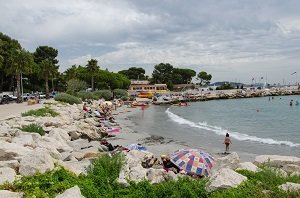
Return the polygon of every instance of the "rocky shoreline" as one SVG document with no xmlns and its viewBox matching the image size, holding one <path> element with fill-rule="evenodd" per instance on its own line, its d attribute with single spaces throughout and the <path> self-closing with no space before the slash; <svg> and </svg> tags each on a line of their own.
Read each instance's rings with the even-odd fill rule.
<svg viewBox="0 0 300 198">
<path fill-rule="evenodd" d="M 105 155 L 111 155 L 114 153 L 109 152 L 106 146 L 101 145 L 99 140 L 107 135 L 94 126 L 98 123 L 92 118 L 85 118 L 81 111 L 82 105 L 67 105 L 57 104 L 50 107 L 60 114 L 56 117 L 47 116 L 45 117 L 36 117 L 30 116 L 24 117 L 18 116 L 6 120 L 0 121 L 0 185 L 11 183 L 25 176 L 32 176 L 38 173 L 43 173 L 54 170 L 56 166 L 61 166 L 76 175 L 86 174 L 86 170 L 93 160 Z M 139 182 L 146 179 L 153 184 L 169 180 L 176 180 L 181 177 L 190 177 L 185 175 L 176 174 L 171 171 L 167 172 L 161 167 L 144 168 L 142 165 L 144 157 L 157 157 L 161 154 L 169 153 L 174 150 L 179 149 L 178 144 L 160 137 L 149 137 L 144 134 L 140 134 L 131 130 L 108 139 L 113 144 L 121 143 L 125 146 L 128 143 L 136 143 L 137 140 L 141 140 L 155 153 L 136 151 L 122 152 L 125 157 L 125 162 L 119 175 L 118 182 L 125 186 L 129 185 L 128 180 Z M 207 187 L 207 191 L 212 191 L 236 187 L 248 179 L 246 177 L 234 171 L 243 169 L 251 171 L 260 171 L 256 165 L 260 166 L 266 163 L 281 175 L 289 175 L 300 176 L 300 158 L 289 156 L 265 155 L 257 156 L 254 162 L 245 162 L 241 163 L 237 153 L 233 153 L 223 157 L 215 157 L 215 164 L 208 179 Z M 44 136 L 34 133 L 22 132 L 20 128 L 32 123 L 36 123 L 42 126 L 46 133 Z M 74 197 L 82 197 L 79 188 L 75 186 L 68 190 L 62 195 L 57 195 L 57 197 L 66 197 L 72 193 Z M 24 197 L 23 193 L 4 190 L 0 190 L 0 197 Z M 299 184 L 288 183 L 279 187 L 284 190 L 300 189 Z M 123 113 L 122 116 L 117 116 L 117 121 L 121 126 L 123 131 L 130 130 L 128 126 L 122 126 L 122 119 L 126 118 L 129 114 Z M 124 112 L 124 109 L 121 108 L 116 112 Z"/>
<path fill-rule="evenodd" d="M 154 101 L 153 104 L 158 105 L 175 104 L 179 102 L 188 102 L 207 101 L 212 100 L 233 99 L 241 99 L 245 98 L 264 97 L 284 96 L 293 95 L 300 95 L 300 89 L 277 89 L 263 90 L 265 89 L 259 90 L 249 90 L 239 89 L 235 90 L 228 90 L 210 91 L 206 91 L 200 94 L 197 91 L 197 94 L 188 94 L 182 98 L 177 96 L 179 94 L 183 94 L 181 93 L 177 93 L 175 92 L 169 95 L 175 95 L 170 98 L 174 99 L 168 102 L 164 101 L 165 102 L 160 102 Z"/>
</svg>

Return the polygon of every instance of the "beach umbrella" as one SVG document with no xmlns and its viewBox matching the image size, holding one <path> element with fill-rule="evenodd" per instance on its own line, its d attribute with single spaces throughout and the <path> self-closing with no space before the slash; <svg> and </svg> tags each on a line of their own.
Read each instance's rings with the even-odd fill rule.
<svg viewBox="0 0 300 198">
<path fill-rule="evenodd" d="M 129 144 L 131 145 L 127 145 L 126 147 L 128 150 L 132 150 L 145 151 L 147 150 L 146 147 L 143 146 L 139 144 Z"/>
<path fill-rule="evenodd" d="M 170 159 L 172 163 L 173 163 L 180 169 L 185 171 L 186 173 L 191 174 L 195 174 L 201 176 L 208 176 L 213 165 L 214 159 L 211 155 L 202 151 L 198 149 L 183 149 L 175 151 L 173 154 L 170 155 Z"/>
</svg>

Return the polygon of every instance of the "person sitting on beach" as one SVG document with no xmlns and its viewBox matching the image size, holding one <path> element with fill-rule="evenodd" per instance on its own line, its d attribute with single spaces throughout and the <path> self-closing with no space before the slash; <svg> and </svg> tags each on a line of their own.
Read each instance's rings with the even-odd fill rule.
<svg viewBox="0 0 300 198">
<path fill-rule="evenodd" d="M 83 111 L 87 111 L 86 112 L 88 111 L 87 104 L 85 102 L 83 106 Z"/>
<path fill-rule="evenodd" d="M 178 172 L 179 174 L 180 170 L 174 163 L 172 163 L 169 157 L 165 155 L 161 155 L 161 157 L 163 164 L 163 168 L 168 172 L 170 170 L 177 174 Z"/>
<path fill-rule="evenodd" d="M 225 153 L 228 153 L 229 151 L 229 145 L 232 144 L 231 139 L 230 141 L 229 135 L 227 132 L 226 135 L 224 142 L 225 146 Z"/>
</svg>

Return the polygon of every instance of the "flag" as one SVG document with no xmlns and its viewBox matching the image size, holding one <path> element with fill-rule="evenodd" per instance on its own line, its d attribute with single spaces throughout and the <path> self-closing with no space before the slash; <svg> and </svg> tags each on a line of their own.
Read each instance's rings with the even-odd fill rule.
<svg viewBox="0 0 300 198">
<path fill-rule="evenodd" d="M 290 75 L 293 75 L 297 73 L 298 72 L 294 72 Z"/>
</svg>

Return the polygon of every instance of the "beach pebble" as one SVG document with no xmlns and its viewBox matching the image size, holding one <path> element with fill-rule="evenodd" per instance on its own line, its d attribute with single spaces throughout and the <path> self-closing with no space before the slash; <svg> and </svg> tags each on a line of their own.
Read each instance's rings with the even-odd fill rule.
<svg viewBox="0 0 300 198">
<path fill-rule="evenodd" d="M 215 171 L 209 178 L 206 188 L 209 192 L 212 191 L 225 189 L 234 188 L 238 186 L 243 182 L 247 180 L 247 177 L 244 176 L 228 168 L 222 168 L 222 169 Z"/>
<path fill-rule="evenodd" d="M 80 188 L 77 186 L 75 186 L 71 188 L 66 190 L 65 192 L 56 196 L 55 198 L 84 198 L 84 197 L 81 193 Z"/>
</svg>

